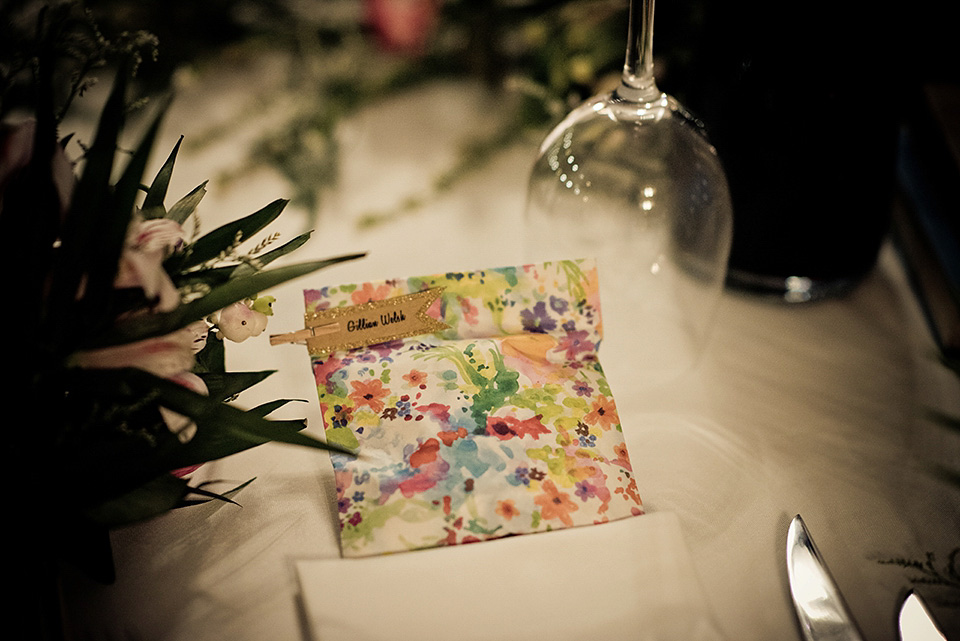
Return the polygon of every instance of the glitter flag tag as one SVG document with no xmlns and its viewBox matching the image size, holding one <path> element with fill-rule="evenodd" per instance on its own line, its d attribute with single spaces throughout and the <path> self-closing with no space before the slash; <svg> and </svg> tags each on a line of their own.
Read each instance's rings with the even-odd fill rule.
<svg viewBox="0 0 960 641">
<path fill-rule="evenodd" d="M 333 308 L 314 312 L 305 319 L 305 329 L 292 333 L 270 336 L 271 345 L 294 342 L 305 342 L 311 357 L 322 358 L 335 351 L 351 349 L 448 329 L 448 325 L 427 315 L 426 311 L 442 294 L 444 287 L 436 287 L 422 291 L 351 306 Z"/>
</svg>

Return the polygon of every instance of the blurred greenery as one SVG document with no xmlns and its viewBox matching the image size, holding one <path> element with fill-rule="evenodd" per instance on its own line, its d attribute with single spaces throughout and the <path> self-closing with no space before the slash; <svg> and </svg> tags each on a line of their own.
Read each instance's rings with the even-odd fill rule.
<svg viewBox="0 0 960 641">
<path fill-rule="evenodd" d="M 337 127 L 345 115 L 364 105 L 443 77 L 481 80 L 492 93 L 510 94 L 514 108 L 500 129 L 483 137 L 462 140 L 461 157 L 434 179 L 433 193 L 406 199 L 388 211 L 370 212 L 359 224 L 372 225 L 420 207 L 430 198 L 446 190 L 496 156 L 498 151 L 530 134 L 530 144 L 536 145 L 547 128 L 574 106 L 619 76 L 625 51 L 627 2 L 620 0 L 447 0 L 440 5 L 436 24 L 423 50 L 411 55 L 382 49 L 366 16 L 364 0 L 322 0 L 313 4 L 291 0 L 232 0 L 149 2 L 122 0 L 88 0 L 88 5 L 105 28 L 115 32 L 146 27 L 159 38 L 160 57 L 140 73 L 141 82 L 154 91 L 171 83 L 179 68 L 190 68 L 202 75 L 216 72 L 217 58 L 282 54 L 296 61 L 286 82 L 303 101 L 286 122 L 279 122 L 251 146 L 246 167 L 270 165 L 288 179 L 294 191 L 293 200 L 311 212 L 319 212 L 325 193 L 336 185 L 341 149 Z M 658 7 L 657 75 L 667 88 L 692 62 L 692 50 L 679 46 L 693 41 L 703 22 L 702 0 L 683 0 Z M 213 129 L 192 144 L 217 140 L 227 132 Z M 684 90 L 677 84 L 675 92 L 682 99 Z"/>
<path fill-rule="evenodd" d="M 159 58 L 140 69 L 139 82 L 146 92 L 158 92 L 172 82 L 179 70 L 190 69 L 203 78 L 218 71 L 218 61 L 252 59 L 275 53 L 290 59 L 288 85 L 303 101 L 286 122 L 278 122 L 250 147 L 247 167 L 269 165 L 290 181 L 295 203 L 318 213 L 326 193 L 336 185 L 342 149 L 337 127 L 345 116 L 362 106 L 428 82 L 451 77 L 480 79 L 494 92 L 511 96 L 514 112 L 502 128 L 482 138 L 462 140 L 462 156 L 435 180 L 433 194 L 410 197 L 386 212 L 371 212 L 360 224 L 374 224 L 422 206 L 426 200 L 451 187 L 507 146 L 527 139 L 532 145 L 574 105 L 605 87 L 620 74 L 625 47 L 628 0 L 437 0 L 438 18 L 423 50 L 410 55 L 383 49 L 368 16 L 369 0 L 87 0 L 86 4 L 107 33 L 150 31 L 159 39 Z M 810 92 L 818 73 L 857 74 L 862 65 L 849 72 L 840 59 L 858 48 L 875 29 L 856 28 L 880 9 L 859 8 L 855 0 L 843 0 L 818 13 L 805 6 L 750 0 L 675 0 L 656 4 L 655 70 L 660 88 L 674 96 L 708 126 L 736 104 L 735 94 L 742 71 L 760 52 L 756 47 L 775 47 L 775 55 L 789 59 L 791 79 L 800 74 L 803 92 Z M 869 66 L 898 79 L 908 89 L 912 79 L 957 78 L 957 45 L 935 0 L 917 0 L 899 11 L 895 33 L 868 37 L 885 42 L 881 49 L 868 51 Z M 844 44 L 840 50 L 827 50 L 814 35 L 845 11 L 854 16 L 853 28 L 840 27 Z M 227 135 L 227 130 L 211 129 L 207 136 L 191 141 L 195 145 Z M 5 6 L 20 5 L 32 0 L 6 0 Z"/>
</svg>

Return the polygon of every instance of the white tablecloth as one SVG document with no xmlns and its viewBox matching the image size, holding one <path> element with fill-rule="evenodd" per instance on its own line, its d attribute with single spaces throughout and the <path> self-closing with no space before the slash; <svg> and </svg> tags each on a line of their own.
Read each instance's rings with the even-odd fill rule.
<svg viewBox="0 0 960 641">
<path fill-rule="evenodd" d="M 599 526 L 578 533 L 568 551 L 571 564 L 590 564 L 593 558 L 641 567 L 652 560 L 630 543 L 638 537 L 677 567 L 672 583 L 663 567 L 650 575 L 650 583 L 684 585 L 691 614 L 715 626 L 718 637 L 740 641 L 800 638 L 785 579 L 784 542 L 789 519 L 802 513 L 868 640 L 893 641 L 898 602 L 919 572 L 884 560 L 932 558 L 941 570 L 960 541 L 960 490 L 929 471 L 934 463 L 960 468 L 960 438 L 924 416 L 925 406 L 960 411 L 960 385 L 935 359 L 934 347 L 896 253 L 887 245 L 874 272 L 846 298 L 799 306 L 775 304 L 729 292 L 723 296 L 712 341 L 700 366 L 683 379 L 651 391 L 632 375 L 629 359 L 615 350 L 601 351 L 648 516 L 636 517 L 638 531 L 621 539 Z M 392 558 L 358 563 L 353 577 L 332 568 L 328 586 L 322 580 L 339 559 L 332 469 L 325 453 L 271 444 L 204 466 L 206 477 L 255 482 L 237 497 L 242 506 L 223 505 L 184 510 L 114 533 L 117 584 L 103 588 L 69 573 L 64 586 L 66 611 L 78 639 L 208 640 L 325 639 L 322 596 L 340 587 L 357 592 L 352 600 L 341 593 L 335 603 L 355 605 L 353 617 L 368 618 L 421 606 L 427 589 L 396 590 L 380 609 L 384 586 L 404 586 L 388 569 L 405 563 Z M 358 216 L 428 190 L 432 178 L 451 163 L 462 135 L 495 125 L 499 103 L 475 86 L 438 84 L 365 110 L 345 124 L 341 185 L 326 201 L 313 238 L 293 259 L 314 258 L 361 250 L 369 256 L 279 287 L 269 333 L 302 328 L 303 287 L 524 263 L 518 230 L 527 174 L 537 144 L 521 141 L 451 190 L 416 211 L 367 229 L 357 228 Z M 239 136 L 182 155 L 170 194 L 183 193 L 221 169 L 240 165 L 245 140 L 271 123 L 271 115 L 244 121 L 236 114 L 257 95 L 243 76 L 220 75 L 220 80 L 184 92 L 166 122 L 165 142 L 199 133 L 219 120 L 238 123 Z M 278 373 L 240 398 L 247 407 L 278 396 L 305 399 L 284 412 L 308 418 L 310 432 L 323 432 L 306 349 L 295 345 L 270 347 L 265 334 L 228 350 L 230 369 L 276 369 Z M 591 581 L 555 586 L 561 607 L 573 607 L 578 590 L 592 594 L 586 603 L 624 602 L 626 630 L 641 616 L 666 631 L 678 612 L 615 592 L 638 581 L 636 573 L 598 570 L 572 576 Z M 201 211 L 207 227 L 253 210 L 292 191 L 276 174 L 263 168 L 226 187 L 212 181 Z M 524 537 L 523 545 L 488 543 L 427 553 L 425 578 L 469 573 L 476 546 L 508 568 L 538 554 L 540 536 L 545 550 L 564 549 L 563 532 Z M 538 611 L 523 594 L 507 594 L 499 604 L 472 600 L 465 585 L 441 604 L 445 621 L 476 618 L 479 612 L 521 623 Z M 960 600 L 960 591 L 927 586 L 933 612 L 952 633 L 960 632 L 960 607 L 944 607 L 940 599 Z M 294 206 L 278 227 L 289 239 L 310 221 Z M 551 620 L 530 627 L 547 639 Z M 666 543 L 661 535 L 672 530 L 680 535 Z M 394 638 L 416 638 L 395 627 Z"/>
</svg>

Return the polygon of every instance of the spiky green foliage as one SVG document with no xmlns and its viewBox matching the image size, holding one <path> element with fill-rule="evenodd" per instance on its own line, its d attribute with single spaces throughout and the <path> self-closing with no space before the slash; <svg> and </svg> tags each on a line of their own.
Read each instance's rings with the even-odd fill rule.
<svg viewBox="0 0 960 641">
<path fill-rule="evenodd" d="M 206 191 L 205 182 L 168 206 L 167 195 L 180 145 L 179 141 L 148 185 L 143 178 L 169 102 L 161 101 L 147 121 L 140 139 L 130 152 L 121 151 L 121 139 L 130 105 L 128 84 L 138 58 L 128 51 L 117 64 L 115 80 L 99 118 L 95 135 L 76 166 L 75 184 L 68 202 L 62 202 L 55 187 L 55 159 L 62 154 L 61 117 L 56 102 L 58 48 L 70 24 L 55 23 L 63 11 L 41 12 L 29 66 L 36 126 L 31 160 L 0 187 L 0 226 L 21 251 L 14 267 L 5 271 L 4 290 L 17 296 L 16 327 L 7 328 L 13 344 L 8 355 L 18 374 L 5 392 L 13 477 L 23 490 L 14 500 L 32 531 L 42 532 L 32 544 L 55 557 L 69 557 L 102 581 L 113 579 L 107 529 L 150 518 L 174 508 L 215 500 L 230 502 L 245 483 L 226 493 L 213 492 L 207 484 L 196 485 L 171 472 L 221 458 L 271 441 L 343 453 L 344 449 L 304 433 L 304 420 L 272 420 L 269 415 L 293 399 L 283 399 L 247 410 L 229 402 L 272 372 L 225 372 L 222 342 L 213 338 L 198 356 L 195 371 L 205 382 L 210 394 L 202 394 L 140 369 L 93 369 L 76 367 L 78 353 L 168 335 L 219 310 L 289 280 L 360 256 L 356 254 L 268 268 L 269 264 L 302 246 L 308 233 L 272 250 L 241 254 L 239 248 L 277 219 L 287 203 L 280 199 L 189 242 L 169 256 L 163 267 L 184 298 L 174 310 L 156 314 L 141 290 L 117 289 L 115 283 L 129 228 L 139 219 L 167 218 L 182 224 L 192 218 Z M 160 408 L 188 417 L 196 426 L 195 435 L 185 443 L 168 429 Z"/>
</svg>

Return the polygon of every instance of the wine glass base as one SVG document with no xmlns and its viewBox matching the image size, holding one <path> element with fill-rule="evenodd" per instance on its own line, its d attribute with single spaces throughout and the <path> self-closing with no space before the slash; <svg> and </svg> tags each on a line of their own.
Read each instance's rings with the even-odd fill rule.
<svg viewBox="0 0 960 641">
<path fill-rule="evenodd" d="M 863 276 L 847 277 L 826 280 L 799 276 L 784 277 L 757 274 L 731 268 L 726 275 L 726 284 L 730 289 L 769 299 L 776 299 L 788 303 L 803 303 L 841 296 L 853 289 Z"/>
</svg>

